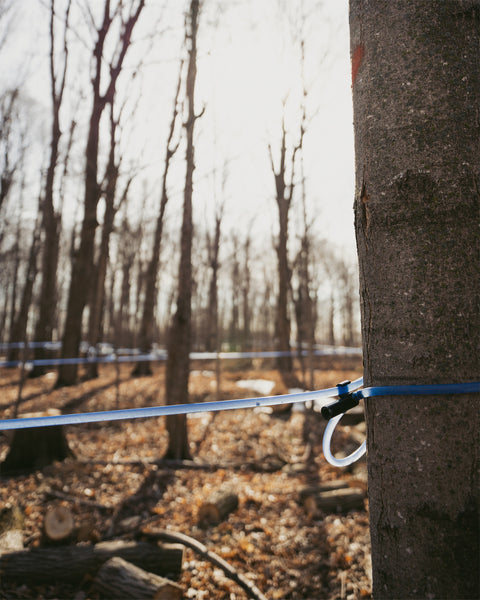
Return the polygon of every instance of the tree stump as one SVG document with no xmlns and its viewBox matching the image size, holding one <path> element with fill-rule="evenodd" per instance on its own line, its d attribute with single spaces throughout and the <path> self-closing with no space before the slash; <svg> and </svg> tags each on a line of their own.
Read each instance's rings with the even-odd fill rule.
<svg viewBox="0 0 480 600">
<path fill-rule="evenodd" d="M 209 498 L 200 506 L 198 514 L 198 522 L 202 527 L 206 527 L 219 524 L 230 513 L 237 509 L 238 505 L 238 495 L 231 490 L 225 489 L 223 490 L 219 490 Z"/>
<path fill-rule="evenodd" d="M 99 570 L 93 582 L 92 589 L 103 594 L 109 598 L 141 600 L 153 599 L 158 600 L 174 600 L 181 599 L 183 594 L 182 589 L 179 585 L 169 580 L 144 570 L 118 557 L 114 557 L 106 562 Z"/>
<path fill-rule="evenodd" d="M 74 453 L 70 448 L 63 428 L 59 426 L 51 426 L 49 427 L 18 429 L 14 431 L 8 454 L 5 459 L 0 465 L 0 473 L 7 476 L 22 473 L 28 473 L 45 467 L 56 461 L 62 461 L 69 457 L 74 457 Z M 50 416 L 61 413 L 57 410 L 52 409 L 45 412 L 37 412 L 20 415 L 20 418 Z"/>
</svg>

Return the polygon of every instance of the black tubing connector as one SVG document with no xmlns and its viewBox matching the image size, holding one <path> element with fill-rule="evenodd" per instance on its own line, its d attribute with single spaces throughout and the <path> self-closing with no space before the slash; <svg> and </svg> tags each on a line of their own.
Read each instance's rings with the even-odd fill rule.
<svg viewBox="0 0 480 600">
<path fill-rule="evenodd" d="M 343 393 L 341 391 L 341 387 L 346 387 L 352 382 L 348 381 L 345 381 L 337 385 L 339 389 L 339 399 L 328 405 L 322 407 L 321 412 L 322 415 L 327 421 L 334 417 L 345 412 L 359 404 L 359 397 L 355 397 L 352 393 L 347 391 Z"/>
</svg>

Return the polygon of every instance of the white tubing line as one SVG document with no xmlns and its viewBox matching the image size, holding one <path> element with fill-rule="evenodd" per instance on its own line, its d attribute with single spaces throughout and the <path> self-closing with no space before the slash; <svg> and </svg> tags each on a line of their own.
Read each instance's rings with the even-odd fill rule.
<svg viewBox="0 0 480 600">
<path fill-rule="evenodd" d="M 322 390 L 277 396 L 219 401 L 199 403 L 161 406 L 86 413 L 71 414 L 41 417 L 34 417 L 0 420 L 0 430 L 11 430 L 37 427 L 56 426 L 107 421 L 114 421 L 139 418 L 175 415 L 259 407 L 298 403 L 335 397 L 339 391 L 338 386 Z M 348 385 L 348 392 L 356 389 L 362 385 L 363 379 L 361 378 Z M 342 390 L 346 389 L 342 385 Z"/>
</svg>

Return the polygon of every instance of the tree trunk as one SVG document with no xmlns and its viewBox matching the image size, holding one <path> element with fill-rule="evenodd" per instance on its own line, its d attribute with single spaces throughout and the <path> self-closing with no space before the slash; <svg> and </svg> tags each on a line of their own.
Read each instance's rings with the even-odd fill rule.
<svg viewBox="0 0 480 600">
<path fill-rule="evenodd" d="M 105 207 L 104 219 L 97 262 L 93 270 L 94 282 L 91 291 L 88 334 L 89 345 L 94 347 L 101 341 L 102 315 L 104 307 L 105 289 L 105 283 L 110 247 L 110 239 L 118 206 L 115 206 L 115 199 L 119 170 L 115 157 L 115 147 L 116 143 L 115 136 L 117 123 L 113 117 L 113 103 L 110 107 L 110 146 L 109 159 L 106 172 Z M 87 375 L 90 379 L 98 377 L 98 363 L 92 362 L 87 369 Z"/>
<path fill-rule="evenodd" d="M 218 311 L 218 282 L 219 260 L 220 239 L 221 235 L 222 209 L 220 209 L 215 216 L 215 229 L 213 239 L 207 236 L 208 254 L 209 265 L 211 269 L 211 273 L 209 285 L 205 346 L 206 352 L 212 352 L 219 351 L 219 334 Z"/>
<path fill-rule="evenodd" d="M 238 344 L 239 340 L 239 301 L 241 293 L 241 281 L 240 266 L 238 257 L 239 249 L 239 237 L 234 233 L 232 237 L 233 250 L 232 255 L 231 278 L 231 299 L 230 303 L 231 309 L 231 318 L 229 326 L 229 342 L 230 350 L 235 351 L 239 350 Z"/>
<path fill-rule="evenodd" d="M 25 341 L 27 336 L 27 329 L 29 312 L 31 307 L 33 294 L 33 289 L 37 273 L 37 255 L 39 238 L 38 221 L 34 230 L 32 242 L 30 249 L 26 273 L 26 281 L 22 293 L 19 309 L 15 317 L 10 334 L 10 339 L 14 342 Z M 7 359 L 11 361 L 18 360 L 19 352 L 18 348 L 11 348 Z"/>
<path fill-rule="evenodd" d="M 480 103 L 480 2 L 401 0 L 394 2 L 350 0 L 352 69 L 356 156 L 356 230 L 360 275 L 365 385 L 413 384 L 479 381 L 480 375 L 478 336 L 480 329 L 479 268 L 480 247 L 479 218 L 480 129 L 478 115 Z M 479 552 L 479 440 L 478 395 L 383 398 L 366 400 L 369 488 L 374 597 L 383 598 L 476 598 L 480 597 L 478 570 L 471 564 Z"/>
<path fill-rule="evenodd" d="M 157 300 L 157 287 L 161 245 L 163 232 L 165 210 L 168 202 L 167 185 L 167 180 L 170 163 L 178 147 L 170 147 L 173 139 L 178 112 L 178 103 L 182 80 L 183 62 L 181 60 L 172 116 L 167 143 L 159 211 L 157 218 L 152 254 L 146 271 L 146 285 L 139 337 L 139 345 L 142 351 L 146 353 L 150 351 L 152 342 L 155 317 L 155 307 Z M 138 376 L 152 374 L 150 363 L 146 361 L 142 361 L 136 364 L 132 374 Z"/>
<path fill-rule="evenodd" d="M 185 38 L 190 42 L 188 68 L 186 86 L 186 98 L 188 105 L 188 118 L 185 126 L 187 139 L 186 158 L 186 175 L 184 197 L 178 284 L 177 307 L 169 333 L 168 346 L 168 357 L 166 369 L 166 395 L 168 404 L 188 403 L 188 385 L 190 365 L 191 335 L 192 267 L 192 244 L 193 230 L 192 207 L 194 160 L 194 126 L 196 121 L 194 96 L 196 73 L 196 42 L 198 26 L 199 0 L 191 0 L 188 18 L 189 23 Z M 188 440 L 186 415 L 167 416 L 167 426 L 169 441 L 166 458 L 181 459 L 191 458 Z"/>
<path fill-rule="evenodd" d="M 102 64 L 105 60 L 104 51 L 105 40 L 116 14 L 110 15 L 110 2 L 106 1 L 104 6 L 103 23 L 97 31 L 97 39 L 93 53 L 95 65 L 94 75 L 92 79 L 93 97 L 85 156 L 84 214 L 80 237 L 80 245 L 73 261 L 64 332 L 62 343 L 62 358 L 77 357 L 81 340 L 83 314 L 88 298 L 93 267 L 95 234 L 97 225 L 97 209 L 101 193 L 98 181 L 98 163 L 100 122 L 105 106 L 114 102 L 117 80 L 122 68 L 124 58 L 129 47 L 133 29 L 144 6 L 144 0 L 139 0 L 136 9 L 132 11 L 128 18 L 122 21 L 119 46 L 115 55 L 114 62 L 110 65 L 106 91 L 101 93 Z M 57 386 L 72 385 L 76 382 L 78 365 L 64 364 L 60 366 Z"/>
<path fill-rule="evenodd" d="M 284 353 L 290 353 L 291 349 L 290 342 L 290 335 L 291 329 L 288 306 L 288 296 L 290 288 L 291 275 L 291 271 L 288 258 L 288 227 L 290 202 L 283 197 L 277 197 L 277 201 L 279 213 L 279 236 L 277 245 L 278 273 L 278 289 L 276 323 L 277 345 L 277 351 Z M 290 354 L 277 357 L 277 364 L 281 374 L 293 372 L 293 361 Z"/>
<path fill-rule="evenodd" d="M 9 476 L 36 471 L 57 461 L 62 461 L 66 458 L 75 456 L 69 446 L 63 428 L 59 426 L 52 427 L 24 429 L 15 430 L 13 436 L 8 453 L 5 459 L 0 465 L 0 472 L 2 476 Z"/>
<path fill-rule="evenodd" d="M 55 1 L 51 0 L 50 7 L 50 76 L 52 107 L 52 116 L 49 163 L 46 174 L 45 191 L 42 206 L 42 210 L 44 237 L 42 263 L 42 279 L 39 302 L 39 312 L 35 330 L 35 339 L 42 342 L 52 341 L 57 301 L 57 272 L 59 253 L 61 222 L 61 215 L 56 213 L 54 203 L 54 191 L 55 173 L 58 161 L 60 139 L 62 134 L 60 124 L 60 110 L 62 103 L 66 80 L 68 58 L 67 43 L 66 39 L 67 33 L 71 1 L 69 1 L 66 10 L 63 43 L 64 48 L 62 69 L 59 84 L 57 89 L 58 76 L 55 57 Z M 29 375 L 33 377 L 40 376 L 46 372 L 46 366 L 36 365 Z M 35 348 L 35 359 L 39 360 L 45 358 L 45 348 Z"/>
</svg>

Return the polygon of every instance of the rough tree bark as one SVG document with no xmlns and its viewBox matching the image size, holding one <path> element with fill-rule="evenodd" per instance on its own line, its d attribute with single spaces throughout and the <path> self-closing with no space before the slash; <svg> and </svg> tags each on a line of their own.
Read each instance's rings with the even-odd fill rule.
<svg viewBox="0 0 480 600">
<path fill-rule="evenodd" d="M 461 1 L 443 0 L 350 0 L 351 46 L 356 156 L 355 214 L 360 276 L 365 385 L 465 382 L 480 380 L 479 338 L 480 322 L 479 265 L 480 261 L 479 209 L 480 137 L 480 4 L 477 0 Z M 479 547 L 479 436 L 478 395 L 376 398 L 366 402 L 370 512 L 373 568 L 373 591 L 376 598 L 476 598 L 480 596 L 477 562 Z"/>
<path fill-rule="evenodd" d="M 188 108 L 187 120 L 185 124 L 187 142 L 186 147 L 186 173 L 181 234 L 177 304 L 168 338 L 168 357 L 166 369 L 166 395 L 168 404 L 188 403 L 188 386 L 189 380 L 191 340 L 192 264 L 192 246 L 193 230 L 192 207 L 194 160 L 194 126 L 199 115 L 195 115 L 195 105 L 194 98 L 196 74 L 197 39 L 199 8 L 199 0 L 191 0 L 189 11 L 187 16 L 186 39 L 189 44 L 189 53 L 186 86 L 186 100 Z M 188 438 L 186 415 L 167 416 L 167 428 L 169 439 L 166 457 L 176 459 L 191 459 Z"/>
</svg>

